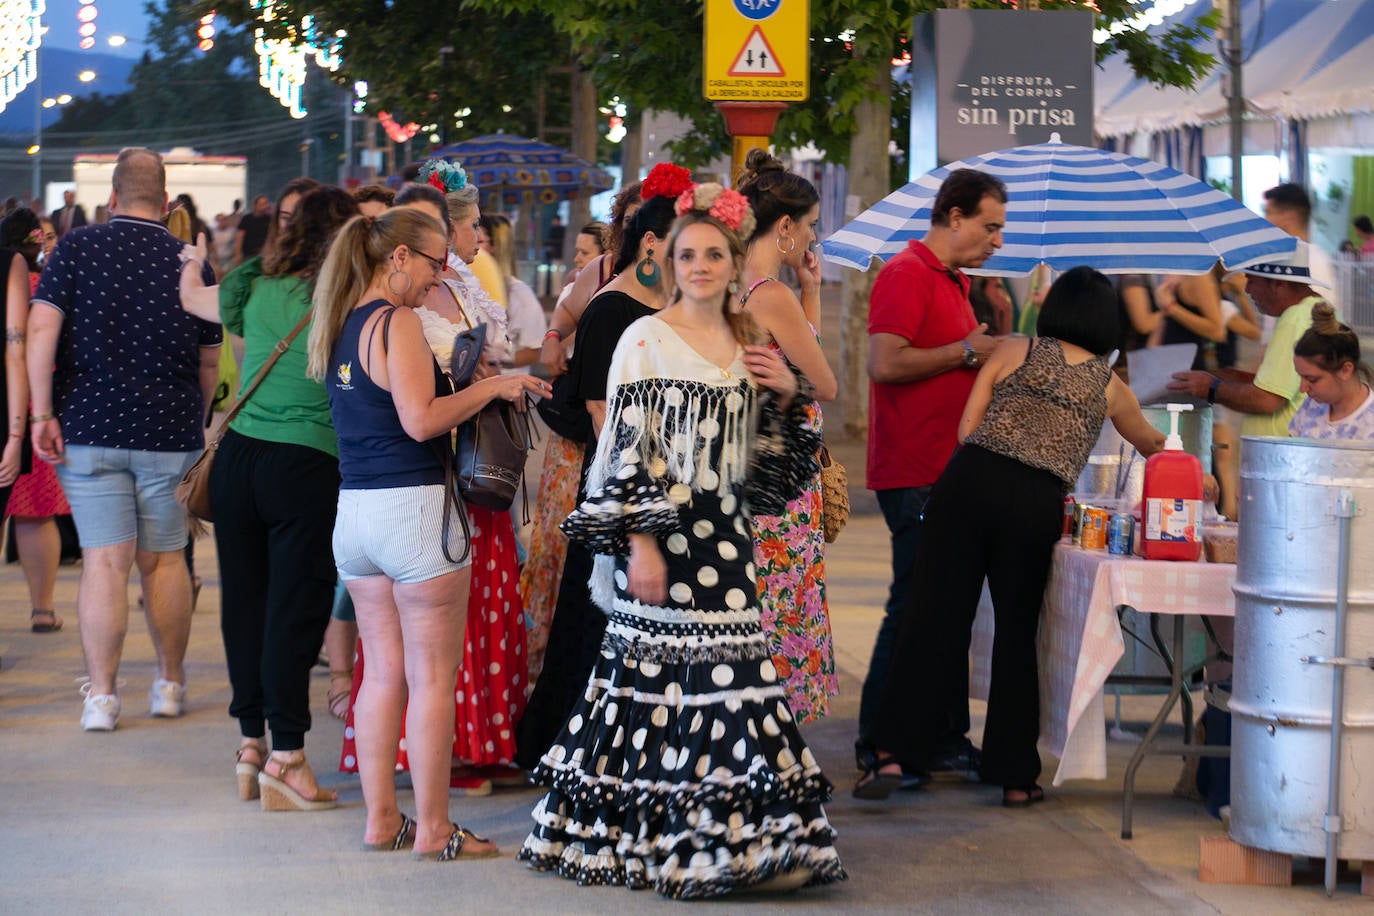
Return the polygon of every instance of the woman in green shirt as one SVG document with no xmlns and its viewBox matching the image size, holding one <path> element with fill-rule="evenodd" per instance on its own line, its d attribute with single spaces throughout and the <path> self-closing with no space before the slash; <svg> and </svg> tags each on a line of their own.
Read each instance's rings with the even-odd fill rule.
<svg viewBox="0 0 1374 916">
<path fill-rule="evenodd" d="M 331 541 L 340 482 L 336 443 L 325 386 L 305 376 L 308 325 L 297 335 L 231 423 L 217 452 L 209 484 L 222 586 L 221 624 L 232 690 L 229 714 L 238 719 L 242 739 L 235 759 L 240 798 L 260 798 L 263 810 L 310 810 L 336 806 L 336 794 L 320 789 L 303 753 L 304 737 L 310 726 L 309 679 L 329 617 L 336 574 Z M 348 192 L 328 185 L 304 194 L 275 246 L 259 261 L 254 258 L 226 276 L 218 289 L 218 316 L 227 331 L 244 337 L 245 350 L 241 376 L 245 389 L 274 350 L 310 309 L 314 280 L 335 232 L 359 210 Z M 182 303 L 191 311 L 206 291 L 185 290 Z M 270 756 L 264 741 L 267 727 L 273 732 Z"/>
</svg>

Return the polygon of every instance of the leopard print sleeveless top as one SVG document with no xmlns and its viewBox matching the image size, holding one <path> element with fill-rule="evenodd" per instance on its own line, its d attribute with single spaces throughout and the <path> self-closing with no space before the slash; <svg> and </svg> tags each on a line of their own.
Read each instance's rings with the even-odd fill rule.
<svg viewBox="0 0 1374 916">
<path fill-rule="evenodd" d="M 983 420 L 964 442 L 1050 472 L 1062 481 L 1067 492 L 1074 486 L 1100 434 L 1107 407 L 1105 391 L 1112 375 L 1107 356 L 1098 356 L 1073 366 L 1066 362 L 1059 340 L 1043 337 L 1033 341 L 1026 362 L 995 385 Z"/>
</svg>

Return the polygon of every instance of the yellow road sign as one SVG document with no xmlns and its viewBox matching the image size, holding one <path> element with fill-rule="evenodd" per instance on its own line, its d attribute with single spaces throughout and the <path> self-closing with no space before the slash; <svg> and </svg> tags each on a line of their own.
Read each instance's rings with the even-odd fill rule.
<svg viewBox="0 0 1374 916">
<path fill-rule="evenodd" d="M 754 101 L 785 102 L 805 100 L 809 94 L 809 0 L 705 0 L 703 92 L 706 99 L 713 101 Z"/>
</svg>

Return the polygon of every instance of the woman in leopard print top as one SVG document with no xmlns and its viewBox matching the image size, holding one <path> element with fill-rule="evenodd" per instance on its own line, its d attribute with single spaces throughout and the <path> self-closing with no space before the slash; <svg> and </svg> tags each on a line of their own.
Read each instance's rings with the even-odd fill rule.
<svg viewBox="0 0 1374 916">
<path fill-rule="evenodd" d="M 884 798 L 900 783 L 900 769 L 925 770 L 934 741 L 949 730 L 943 711 L 961 701 L 972 624 L 985 576 L 994 602 L 995 626 L 990 691 L 980 773 L 984 782 L 1003 785 L 1003 805 L 1020 808 L 1043 799 L 1037 748 L 1039 717 L 1035 637 L 1042 600 L 1061 526 L 1062 496 L 1078 478 L 1106 416 L 1144 456 L 1161 449 L 1164 439 L 1145 420 L 1131 391 L 1110 370 L 1109 354 L 1120 337 L 1115 290 L 1107 278 L 1086 266 L 1067 271 L 1048 292 L 1037 323 L 1038 338 L 1004 339 L 980 372 L 958 428 L 962 444 L 935 485 L 924 512 L 921 542 L 912 571 L 911 600 L 902 621 L 874 736 L 880 758 L 855 788 L 858 798 Z"/>
</svg>

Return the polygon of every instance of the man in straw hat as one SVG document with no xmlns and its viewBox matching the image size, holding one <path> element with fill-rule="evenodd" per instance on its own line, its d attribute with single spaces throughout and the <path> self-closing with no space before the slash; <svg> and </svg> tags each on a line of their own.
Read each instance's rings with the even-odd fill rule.
<svg viewBox="0 0 1374 916">
<path fill-rule="evenodd" d="M 1257 370 L 1253 375 L 1235 370 L 1221 370 L 1216 373 L 1193 371 L 1175 373 L 1168 390 L 1206 399 L 1209 404 L 1220 404 L 1243 414 L 1241 435 L 1288 436 L 1288 423 L 1302 400 L 1301 381 L 1292 362 L 1295 343 L 1311 325 L 1311 309 L 1321 298 L 1313 288 L 1327 285 L 1314 279 L 1310 267 L 1310 251 L 1307 243 L 1300 241 L 1288 263 L 1268 262 L 1245 268 L 1247 293 L 1262 312 L 1277 319 L 1275 330 Z"/>
</svg>

